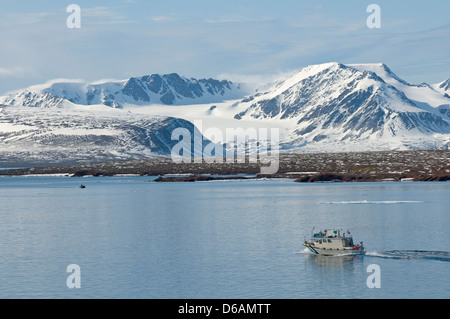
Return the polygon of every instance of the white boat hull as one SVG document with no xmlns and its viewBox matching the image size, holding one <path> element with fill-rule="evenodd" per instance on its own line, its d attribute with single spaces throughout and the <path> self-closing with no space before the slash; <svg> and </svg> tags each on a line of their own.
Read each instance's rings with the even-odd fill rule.
<svg viewBox="0 0 450 319">
<path fill-rule="evenodd" d="M 365 253 L 366 252 L 362 249 L 347 248 L 339 249 L 328 249 L 315 247 L 315 246 L 305 242 L 304 246 L 309 249 L 308 250 L 314 254 L 319 255 L 329 256 L 344 255 L 360 255 Z"/>
</svg>

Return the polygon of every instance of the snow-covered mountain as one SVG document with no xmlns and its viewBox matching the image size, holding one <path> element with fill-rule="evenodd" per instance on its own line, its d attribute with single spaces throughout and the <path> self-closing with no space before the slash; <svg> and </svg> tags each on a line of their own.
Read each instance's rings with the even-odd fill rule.
<svg viewBox="0 0 450 319">
<path fill-rule="evenodd" d="M 75 80 L 57 80 L 34 86 L 0 97 L 0 163 L 59 163 L 132 159 L 171 154 L 172 147 L 179 141 L 170 139 L 174 128 L 188 129 L 192 137 L 201 135 L 192 123 L 179 117 L 175 114 L 170 116 L 162 114 L 134 112 L 133 108 L 148 105 L 187 105 L 222 102 L 231 99 L 242 98 L 246 94 L 243 86 L 226 80 L 186 78 L 177 74 L 169 74 L 163 75 L 154 74 L 121 81 L 102 81 L 91 83 Z M 210 141 L 205 138 L 204 145 Z"/>
<path fill-rule="evenodd" d="M 68 107 L 72 104 L 85 105 L 96 105 L 100 104 L 118 108 L 128 105 L 164 104 L 169 105 L 182 104 L 214 103 L 229 99 L 234 99 L 243 97 L 245 93 L 241 85 L 225 80 L 187 78 L 174 73 L 162 75 L 155 74 L 132 78 L 121 81 L 106 81 L 90 83 L 71 80 L 52 81 L 41 85 L 36 85 L 17 92 L 13 92 L 6 96 L 0 98 L 0 104 L 22 106 L 45 107 Z"/>
<path fill-rule="evenodd" d="M 174 128 L 186 128 L 192 135 L 206 133 L 207 128 L 217 128 L 225 135 L 226 128 L 243 128 L 241 134 L 246 134 L 246 128 L 266 129 L 279 128 L 281 151 L 304 152 L 329 152 L 424 149 L 450 149 L 450 80 L 430 85 L 424 83 L 417 85 L 404 81 L 383 64 L 342 64 L 334 62 L 308 66 L 275 83 L 262 85 L 263 89 L 248 95 L 245 84 L 235 84 L 227 80 L 195 79 L 183 77 L 176 74 L 143 76 L 122 81 L 105 81 L 90 83 L 79 81 L 55 81 L 30 87 L 0 98 L 0 122 L 0 163 L 59 163 L 106 160 L 122 160 L 170 154 L 177 141 L 170 140 Z M 200 119 L 203 127 L 193 125 Z"/>
<path fill-rule="evenodd" d="M 194 135 L 202 136 L 191 122 L 179 118 L 138 114 L 122 110 L 110 110 L 106 107 L 86 109 L 72 109 L 28 108 L 0 105 L 0 167 L 15 165 L 36 165 L 66 163 L 74 163 L 127 160 L 170 155 L 173 147 L 178 141 L 171 138 L 172 132 L 177 128 L 186 129 L 191 135 L 191 148 L 194 153 Z M 205 139 L 204 146 L 211 141 Z M 201 150 L 196 155 L 200 155 Z"/>
<path fill-rule="evenodd" d="M 450 98 L 438 91 L 428 84 L 412 85 L 399 78 L 385 64 L 361 64 L 345 65 L 338 63 L 328 63 L 306 67 L 288 78 L 277 82 L 267 90 L 245 98 L 237 106 L 243 110 L 234 115 L 236 119 L 255 119 L 270 121 L 276 120 L 282 125 L 290 127 L 290 132 L 283 138 L 283 147 L 304 151 L 342 151 L 361 150 L 442 148 L 447 149 L 450 145 Z"/>
</svg>

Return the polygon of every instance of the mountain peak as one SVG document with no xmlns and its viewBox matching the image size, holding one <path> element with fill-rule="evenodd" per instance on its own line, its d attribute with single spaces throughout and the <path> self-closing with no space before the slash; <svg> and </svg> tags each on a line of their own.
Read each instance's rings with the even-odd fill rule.
<svg viewBox="0 0 450 319">
<path fill-rule="evenodd" d="M 382 63 L 366 63 L 364 64 L 349 64 L 348 66 L 352 68 L 356 69 L 360 71 L 364 71 L 371 72 L 375 74 L 381 78 L 387 83 L 393 84 L 390 82 L 394 81 L 399 82 L 405 85 L 411 85 L 396 75 L 386 64 Z"/>
<path fill-rule="evenodd" d="M 384 63 L 346 65 L 335 62 L 305 67 L 284 81 L 279 81 L 266 92 L 256 94 L 243 100 L 238 106 L 242 111 L 235 115 L 236 119 L 284 120 L 290 126 L 291 140 L 288 145 L 300 144 L 303 149 L 320 149 L 320 144 L 327 150 L 334 143 L 344 145 L 361 142 L 360 147 L 367 142 L 385 143 L 387 145 L 403 145 L 404 141 L 402 136 L 436 133 L 444 135 L 450 133 L 450 122 L 437 108 L 445 98 L 427 85 L 411 85 L 399 78 Z"/>
<path fill-rule="evenodd" d="M 294 118 L 316 106 L 334 101 L 339 104 L 343 103 L 347 105 L 357 102 L 347 98 L 346 93 L 361 94 L 371 99 L 378 91 L 395 90 L 395 88 L 388 88 L 384 80 L 373 71 L 375 68 L 389 69 L 383 64 L 346 65 L 336 62 L 321 64 L 308 66 L 283 81 L 279 81 L 265 93 L 259 93 L 252 97 L 246 98 L 243 102 L 249 103 L 249 107 L 245 111 L 238 114 L 236 118 L 241 118 L 246 115 L 257 118 L 265 118 L 278 116 L 282 119 Z M 409 108 L 412 112 L 416 109 L 415 105 L 402 96 L 401 92 L 395 92 L 396 98 L 404 108 Z"/>
<path fill-rule="evenodd" d="M 440 88 L 445 91 L 449 91 L 450 93 L 450 78 L 447 78 L 449 79 L 442 81 L 444 82 L 439 83 L 439 88 Z"/>
<path fill-rule="evenodd" d="M 113 107 L 121 107 L 125 105 L 172 104 L 188 104 L 215 103 L 230 99 L 242 98 L 246 94 L 239 84 L 224 80 L 188 78 L 175 73 L 161 75 L 157 74 L 146 75 L 139 77 L 132 77 L 126 80 L 100 81 L 89 83 L 79 80 L 50 81 L 41 85 L 32 86 L 24 90 L 12 93 L 9 97 L 0 97 L 0 102 L 12 105 L 32 106 L 35 104 L 32 99 L 27 99 L 26 104 L 22 103 L 22 100 L 17 98 L 27 91 L 35 93 L 35 99 L 39 99 L 39 104 L 45 104 L 44 97 L 49 95 L 54 98 L 63 99 L 75 104 L 86 105 L 96 105 L 101 104 Z"/>
</svg>

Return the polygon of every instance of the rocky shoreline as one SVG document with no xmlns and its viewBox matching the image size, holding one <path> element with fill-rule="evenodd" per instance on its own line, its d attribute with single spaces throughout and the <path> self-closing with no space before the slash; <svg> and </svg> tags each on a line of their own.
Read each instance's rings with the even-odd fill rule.
<svg viewBox="0 0 450 319">
<path fill-rule="evenodd" d="M 331 182 L 370 182 L 393 181 L 399 182 L 400 181 L 450 181 L 450 174 L 425 177 L 406 178 L 398 178 L 394 179 L 390 178 L 382 178 L 375 176 L 370 177 L 358 176 L 347 176 L 324 173 L 311 176 L 306 176 L 294 179 L 293 181 L 298 183 Z M 174 176 L 164 177 L 160 176 L 152 182 L 193 182 L 206 181 L 229 180 L 261 179 L 262 178 L 282 178 L 293 179 L 293 177 L 289 175 L 279 175 L 271 176 L 258 174 L 253 177 L 226 176 L 228 177 L 204 176 L 204 175 Z"/>
<path fill-rule="evenodd" d="M 276 174 L 266 175 L 260 174 L 260 165 L 256 163 L 234 163 L 230 161 L 222 163 L 174 163 L 169 156 L 143 160 L 53 166 L 7 169 L 0 170 L 0 176 L 54 175 L 56 174 L 73 177 L 94 176 L 115 176 L 120 175 L 159 176 L 155 182 L 183 182 L 254 178 L 289 178 L 296 182 L 306 183 L 317 182 L 364 182 L 387 181 L 450 181 L 450 150 L 437 150 L 435 151 L 395 151 L 373 152 L 296 154 L 279 154 L 279 169 Z"/>
<path fill-rule="evenodd" d="M 190 182 L 207 181 L 228 180 L 240 180 L 251 179 L 254 177 L 234 176 L 223 176 L 199 175 L 191 175 L 187 176 L 179 176 L 173 177 L 175 176 L 164 177 L 160 176 L 151 182 Z"/>
</svg>

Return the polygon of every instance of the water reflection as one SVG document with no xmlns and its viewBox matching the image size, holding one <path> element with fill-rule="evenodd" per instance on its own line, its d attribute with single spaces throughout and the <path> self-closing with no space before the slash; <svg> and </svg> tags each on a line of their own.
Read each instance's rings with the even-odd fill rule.
<svg viewBox="0 0 450 319">
<path fill-rule="evenodd" d="M 304 254 L 305 259 L 305 263 L 307 267 L 314 267 L 314 269 L 321 271 L 325 270 L 328 271 L 342 272 L 343 271 L 351 271 L 351 272 L 355 270 L 355 263 L 361 262 L 361 256 L 327 256 L 308 254 Z"/>
<path fill-rule="evenodd" d="M 308 298 L 354 298 L 357 290 L 365 287 L 366 274 L 363 262 L 363 256 L 329 256 L 315 255 L 305 251 L 300 254 L 303 265 L 302 277 L 303 287 L 308 293 Z M 336 294 L 330 293 L 333 291 L 339 292 Z"/>
</svg>

